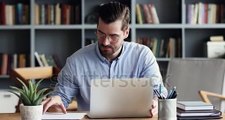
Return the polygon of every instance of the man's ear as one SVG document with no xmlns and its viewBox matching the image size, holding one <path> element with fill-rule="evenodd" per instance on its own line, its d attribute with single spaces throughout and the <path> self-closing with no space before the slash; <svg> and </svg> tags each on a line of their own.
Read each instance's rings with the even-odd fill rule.
<svg viewBox="0 0 225 120">
<path fill-rule="evenodd" d="M 124 39 L 126 39 L 129 35 L 130 29 L 129 25 L 124 32 Z"/>
</svg>

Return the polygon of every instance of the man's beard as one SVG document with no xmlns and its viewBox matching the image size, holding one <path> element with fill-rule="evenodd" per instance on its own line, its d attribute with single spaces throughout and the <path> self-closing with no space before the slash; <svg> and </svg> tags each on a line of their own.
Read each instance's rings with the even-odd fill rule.
<svg viewBox="0 0 225 120">
<path fill-rule="evenodd" d="M 115 52 L 115 49 L 111 46 L 100 45 L 100 51 L 103 56 L 106 57 L 112 56 Z"/>
</svg>

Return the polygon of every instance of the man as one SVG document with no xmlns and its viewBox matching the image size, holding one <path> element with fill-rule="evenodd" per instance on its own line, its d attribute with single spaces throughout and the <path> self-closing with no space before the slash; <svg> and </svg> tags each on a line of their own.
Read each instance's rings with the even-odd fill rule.
<svg viewBox="0 0 225 120">
<path fill-rule="evenodd" d="M 69 57 L 65 65 L 61 71 L 58 76 L 58 82 L 52 95 L 43 102 L 44 106 L 44 112 L 50 107 L 60 108 L 66 114 L 66 108 L 73 97 L 76 96 L 78 104 L 78 110 L 83 110 L 88 111 L 90 106 L 90 88 L 89 84 L 92 79 L 101 78 L 144 78 L 142 77 L 153 78 L 151 77 L 158 78 L 154 81 L 157 85 L 161 84 L 163 93 L 167 93 L 167 92 L 162 83 L 161 76 L 158 65 L 154 56 L 150 49 L 146 46 L 131 42 L 127 42 L 123 41 L 129 36 L 129 30 L 130 12 L 128 7 L 120 3 L 116 2 L 111 2 L 100 6 L 99 11 L 99 19 L 98 19 L 96 35 L 98 39 L 98 42 L 85 47 L 85 48 L 79 50 Z M 150 108 L 151 112 L 151 116 L 157 113 L 157 104 L 156 100 L 153 100 L 153 108 Z"/>
</svg>

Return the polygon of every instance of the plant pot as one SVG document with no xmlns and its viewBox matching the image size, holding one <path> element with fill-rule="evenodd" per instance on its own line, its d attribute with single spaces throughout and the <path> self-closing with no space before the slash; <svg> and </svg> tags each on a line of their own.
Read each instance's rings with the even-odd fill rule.
<svg viewBox="0 0 225 120">
<path fill-rule="evenodd" d="M 40 120 L 42 119 L 43 105 L 33 106 L 24 106 L 22 103 L 20 106 L 20 110 L 21 120 Z"/>
</svg>

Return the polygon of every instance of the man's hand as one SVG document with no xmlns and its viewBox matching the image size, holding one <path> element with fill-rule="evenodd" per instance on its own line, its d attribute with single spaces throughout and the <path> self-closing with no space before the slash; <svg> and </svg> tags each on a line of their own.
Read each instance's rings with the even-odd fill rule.
<svg viewBox="0 0 225 120">
<path fill-rule="evenodd" d="M 68 113 L 66 112 L 66 108 L 64 106 L 60 96 L 53 96 L 51 97 L 50 97 L 46 99 L 42 102 L 43 108 L 43 113 L 45 113 L 50 107 L 54 109 L 54 111 L 58 111 L 57 112 L 59 111 L 64 113 Z"/>
<path fill-rule="evenodd" d="M 157 99 L 153 99 L 152 104 L 152 108 L 150 110 L 150 117 L 152 117 L 158 113 L 158 100 Z"/>
</svg>

